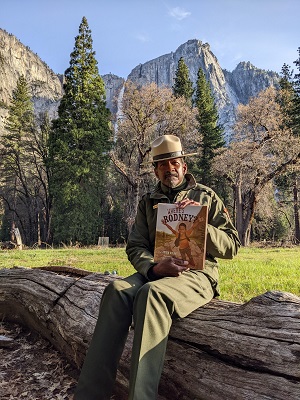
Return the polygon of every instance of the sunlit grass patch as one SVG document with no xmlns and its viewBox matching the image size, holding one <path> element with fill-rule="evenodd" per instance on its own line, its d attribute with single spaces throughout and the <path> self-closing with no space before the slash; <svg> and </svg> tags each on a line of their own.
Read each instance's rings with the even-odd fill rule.
<svg viewBox="0 0 300 400">
<path fill-rule="evenodd" d="M 237 302 L 244 302 L 267 291 L 274 290 L 290 292 L 300 296 L 300 247 L 286 248 L 268 248 L 248 247 L 241 248 L 237 256 L 232 260 L 219 260 L 220 266 L 220 282 L 221 294 L 220 299 Z M 15 266 L 20 266 L 32 268 L 46 266 L 70 266 L 95 272 L 111 272 L 116 271 L 121 276 L 127 276 L 135 272 L 128 259 L 124 248 L 105 248 L 96 247 L 92 248 L 33 249 L 20 251 L 16 250 L 0 250 L 0 268 L 11 268 Z"/>
</svg>

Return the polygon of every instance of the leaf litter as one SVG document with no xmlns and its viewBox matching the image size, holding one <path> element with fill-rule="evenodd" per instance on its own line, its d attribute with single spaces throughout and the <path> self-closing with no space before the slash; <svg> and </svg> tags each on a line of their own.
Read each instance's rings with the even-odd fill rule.
<svg viewBox="0 0 300 400">
<path fill-rule="evenodd" d="M 8 345 L 0 346 L 0 400 L 72 400 L 79 374 L 78 369 L 70 364 L 66 358 L 54 348 L 52 344 L 38 334 L 18 324 L 6 322 L 0 322 L 0 335 L 14 340 Z"/>
</svg>

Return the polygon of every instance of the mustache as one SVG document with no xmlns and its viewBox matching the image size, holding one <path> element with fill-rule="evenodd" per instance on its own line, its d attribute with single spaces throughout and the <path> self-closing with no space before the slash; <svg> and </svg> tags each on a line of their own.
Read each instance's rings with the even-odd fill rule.
<svg viewBox="0 0 300 400">
<path fill-rule="evenodd" d="M 166 172 L 165 174 L 165 178 L 174 177 L 178 177 L 178 173 L 174 172 Z"/>
</svg>

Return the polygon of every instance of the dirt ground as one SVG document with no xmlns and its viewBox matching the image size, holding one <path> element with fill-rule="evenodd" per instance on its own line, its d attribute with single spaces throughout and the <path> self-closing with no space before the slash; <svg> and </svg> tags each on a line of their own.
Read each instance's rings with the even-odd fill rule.
<svg viewBox="0 0 300 400">
<path fill-rule="evenodd" d="M 4 340 L 0 340 L 0 400 L 69 400 L 73 399 L 73 394 L 79 374 L 78 370 L 69 364 L 67 360 L 46 340 L 39 335 L 19 325 L 5 322 L 0 322 L 0 338 L 5 339 L 12 339 L 9 344 Z"/>
</svg>

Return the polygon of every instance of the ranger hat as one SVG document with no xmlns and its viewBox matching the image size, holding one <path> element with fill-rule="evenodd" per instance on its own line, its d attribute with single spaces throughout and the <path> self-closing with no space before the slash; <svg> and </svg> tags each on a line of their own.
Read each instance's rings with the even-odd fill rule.
<svg viewBox="0 0 300 400">
<path fill-rule="evenodd" d="M 147 164 L 170 159 L 184 157 L 188 156 L 197 155 L 197 153 L 193 153 L 185 154 L 182 148 L 181 141 L 177 136 L 173 135 L 164 135 L 157 138 L 152 142 L 151 147 L 152 160 L 142 164 Z"/>
</svg>

